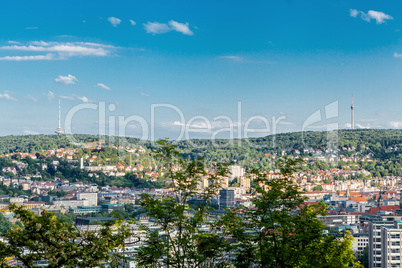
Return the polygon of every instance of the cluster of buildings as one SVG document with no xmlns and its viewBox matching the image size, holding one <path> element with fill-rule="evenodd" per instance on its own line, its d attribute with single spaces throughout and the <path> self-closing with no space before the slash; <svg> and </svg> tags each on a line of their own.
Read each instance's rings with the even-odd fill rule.
<svg viewBox="0 0 402 268">
<path fill-rule="evenodd" d="M 328 228 L 328 232 L 336 234 L 343 231 L 350 231 L 355 239 L 353 249 L 357 256 L 362 256 L 364 249 L 368 247 L 370 268 L 381 267 L 402 267 L 402 205 L 400 187 L 401 177 L 390 177 L 371 179 L 352 179 L 362 174 L 367 178 L 371 174 L 365 170 L 354 169 L 354 164 L 350 162 L 350 169 L 346 170 L 334 168 L 326 170 L 298 172 L 294 173 L 293 179 L 308 200 L 307 205 L 323 200 L 328 206 L 327 215 L 318 217 Z M 56 178 L 52 181 L 41 181 L 41 174 L 21 175 L 17 171 L 24 169 L 27 164 L 21 161 L 14 160 L 12 166 L 2 168 L 2 172 L 9 175 L 0 177 L 0 184 L 10 187 L 20 187 L 24 190 L 31 190 L 32 196 L 0 196 L 0 212 L 14 222 L 13 215 L 8 209 L 9 202 L 22 205 L 39 214 L 44 210 L 62 213 L 73 213 L 78 215 L 76 224 L 90 228 L 91 222 L 107 220 L 106 218 L 85 216 L 103 212 L 111 212 L 117 209 L 122 209 L 127 204 L 131 204 L 135 208 L 140 195 L 145 192 L 159 198 L 171 194 L 172 189 L 134 189 L 112 186 L 99 187 L 95 184 L 86 184 L 82 182 L 72 182 Z M 146 176 L 151 181 L 163 176 L 164 168 L 156 165 L 103 165 L 97 162 L 97 155 L 85 155 L 79 160 L 75 160 L 75 149 L 62 149 L 50 150 L 46 153 L 70 161 L 75 161 L 81 169 L 87 171 L 89 177 L 98 176 L 100 171 L 109 176 L 123 176 L 128 172 L 133 172 L 142 177 Z M 231 165 L 228 176 L 219 178 L 221 182 L 220 189 L 212 201 L 220 208 L 232 208 L 240 205 L 248 207 L 252 205 L 250 190 L 251 184 L 250 177 L 242 167 L 237 165 Z M 207 170 L 206 175 L 202 177 L 197 187 L 200 191 L 210 185 L 210 177 L 214 175 L 214 170 Z M 346 162 L 358 160 L 371 161 L 372 154 L 364 155 L 354 153 L 348 158 L 341 156 L 341 160 Z M 310 149 L 305 152 L 314 154 L 315 158 L 324 157 L 338 153 L 337 151 L 322 151 Z M 153 222 L 143 215 L 139 215 L 138 219 L 141 223 L 152 226 Z M 264 173 L 267 178 L 275 178 L 280 176 L 278 170 Z M 19 153 L 22 159 L 29 157 L 36 160 L 37 155 Z M 130 153 L 144 153 L 145 149 L 126 149 Z M 58 197 L 53 193 L 62 191 L 67 192 L 66 196 Z M 56 170 L 59 164 L 56 160 L 50 163 Z M 48 164 L 42 163 L 40 167 L 43 170 L 48 168 Z M 341 148 L 337 150 L 344 150 L 355 151 L 355 148 Z M 91 165 L 84 166 L 84 157 Z M 300 151 L 294 149 L 293 154 L 300 155 Z M 134 225 L 130 227 L 135 231 L 138 226 Z M 392 146 L 391 150 L 400 150 Z M 289 154 L 286 150 L 281 154 Z M 191 202 L 201 202 L 195 199 Z"/>
<path fill-rule="evenodd" d="M 322 193 L 319 195 L 315 195 L 307 193 L 304 195 L 309 199 L 307 204 L 313 204 L 322 199 L 328 206 L 327 211 L 328 215 L 318 217 L 328 228 L 328 232 L 338 234 L 344 231 L 350 231 L 354 238 L 352 247 L 357 257 L 363 257 L 363 252 L 367 247 L 368 253 L 369 268 L 384 267 L 402 267 L 402 203 L 399 184 L 394 187 L 384 187 L 381 191 L 365 192 L 341 191 L 337 193 Z"/>
</svg>

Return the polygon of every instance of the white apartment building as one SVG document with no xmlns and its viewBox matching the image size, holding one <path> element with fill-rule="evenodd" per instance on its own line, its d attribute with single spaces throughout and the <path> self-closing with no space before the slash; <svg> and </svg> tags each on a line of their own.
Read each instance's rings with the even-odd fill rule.
<svg viewBox="0 0 402 268">
<path fill-rule="evenodd" d="M 88 206 L 97 206 L 98 202 L 98 198 L 97 193 L 78 193 L 77 195 L 77 199 L 80 200 L 87 200 L 88 202 Z"/>
<path fill-rule="evenodd" d="M 389 228 L 383 227 L 381 228 L 382 246 L 381 252 L 382 258 L 382 267 L 386 268 L 397 267 L 402 267 L 402 222 L 395 221 L 393 228 Z"/>
<path fill-rule="evenodd" d="M 352 243 L 352 248 L 355 253 L 355 256 L 358 257 L 362 256 L 363 254 L 364 249 L 368 246 L 369 246 L 369 235 L 366 233 L 358 233 L 353 235 L 354 239 L 354 240 Z"/>
<path fill-rule="evenodd" d="M 400 217 L 390 216 L 384 216 L 381 221 L 373 221 L 369 222 L 369 268 L 375 268 L 402 267 L 402 257 L 401 253 L 402 237 L 402 222 Z"/>
<path fill-rule="evenodd" d="M 228 173 L 229 180 L 230 182 L 237 178 L 243 177 L 245 173 L 245 169 L 240 166 L 236 165 L 232 165 L 228 167 L 229 171 L 229 175 Z"/>
</svg>

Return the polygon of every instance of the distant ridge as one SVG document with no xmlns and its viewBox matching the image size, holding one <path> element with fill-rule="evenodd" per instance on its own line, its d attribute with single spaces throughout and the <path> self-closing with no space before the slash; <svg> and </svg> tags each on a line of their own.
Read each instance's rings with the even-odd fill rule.
<svg viewBox="0 0 402 268">
<path fill-rule="evenodd" d="M 206 157 L 222 154 L 235 156 L 242 155 L 247 153 L 253 155 L 264 153 L 278 153 L 283 150 L 294 149 L 302 150 L 306 148 L 325 149 L 327 146 L 327 132 L 312 132 L 303 132 L 283 133 L 264 137 L 239 140 L 218 139 L 213 141 L 208 139 L 197 139 L 186 141 L 179 141 L 177 144 L 184 154 L 190 157 L 202 156 Z M 394 146 L 402 148 L 402 130 L 386 129 L 361 129 L 357 130 L 338 130 L 338 147 L 356 147 L 359 145 L 371 150 L 387 150 L 388 147 Z M 62 147 L 76 147 L 65 135 L 27 135 L 15 136 L 8 136 L 0 137 L 0 154 L 19 152 L 35 152 Z M 78 142 L 89 144 L 98 142 L 98 135 L 77 134 L 73 136 Z M 149 148 L 152 147 L 152 143 L 148 141 L 144 142 L 134 138 L 125 138 L 128 143 L 134 145 L 141 145 Z M 108 136 L 105 139 L 105 145 L 108 145 Z"/>
</svg>

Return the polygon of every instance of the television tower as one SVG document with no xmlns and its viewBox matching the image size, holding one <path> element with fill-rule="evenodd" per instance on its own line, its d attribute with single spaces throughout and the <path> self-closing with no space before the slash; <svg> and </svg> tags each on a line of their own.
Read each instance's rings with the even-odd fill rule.
<svg viewBox="0 0 402 268">
<path fill-rule="evenodd" d="M 351 113 L 351 128 L 353 131 L 354 127 L 354 109 L 353 100 L 353 96 L 352 94 L 352 98 Z"/>
<path fill-rule="evenodd" d="M 58 135 L 64 134 L 63 133 L 61 126 L 61 121 L 60 116 L 61 118 L 60 113 L 60 98 L 59 100 L 59 108 L 58 123 L 58 127 L 56 131 L 54 132 Z"/>
</svg>

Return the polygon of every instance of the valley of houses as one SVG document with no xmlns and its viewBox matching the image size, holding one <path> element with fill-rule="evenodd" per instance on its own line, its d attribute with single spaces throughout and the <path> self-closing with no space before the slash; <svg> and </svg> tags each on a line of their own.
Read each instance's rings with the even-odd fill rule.
<svg viewBox="0 0 402 268">
<path fill-rule="evenodd" d="M 327 215 L 319 218 L 328 228 L 328 232 L 333 233 L 348 230 L 352 233 L 355 239 L 353 246 L 356 256 L 362 256 L 364 248 L 368 247 L 370 267 L 402 267 L 402 210 L 400 177 L 388 177 L 372 179 L 358 180 L 350 179 L 356 175 L 362 173 L 368 175 L 366 170 L 342 170 L 334 168 L 333 169 L 310 172 L 298 172 L 294 174 L 293 179 L 299 186 L 307 200 L 306 204 L 314 204 L 322 199 L 328 206 Z M 62 213 L 73 213 L 77 215 L 76 225 L 81 227 L 94 228 L 90 223 L 96 220 L 104 220 L 104 218 L 88 217 L 84 216 L 92 213 L 109 212 L 123 208 L 127 203 L 135 209 L 140 209 L 136 204 L 141 193 L 146 192 L 156 197 L 162 197 L 172 193 L 171 189 L 145 189 L 125 188 L 113 186 L 100 187 L 95 184 L 85 184 L 81 182 L 71 182 L 57 178 L 52 181 L 46 181 L 40 180 L 40 174 L 19 175 L 15 167 L 24 168 L 25 163 L 14 160 L 15 166 L 2 168 L 4 173 L 11 173 L 16 176 L 0 176 L 0 184 L 11 187 L 20 187 L 24 190 L 31 190 L 31 196 L 0 196 L 0 211 L 11 223 L 16 221 L 12 212 L 7 209 L 10 202 L 25 206 L 34 212 L 39 214 L 44 210 Z M 227 177 L 222 179 L 222 188 L 213 200 L 220 209 L 233 207 L 241 205 L 250 207 L 250 180 L 243 167 L 234 165 L 229 167 L 230 173 Z M 96 172 L 101 171 L 113 176 L 119 176 L 124 175 L 126 171 L 134 171 L 144 169 L 141 165 L 129 166 L 118 165 L 114 166 L 83 166 L 82 159 L 79 167 L 88 171 L 90 176 L 97 176 Z M 73 151 L 59 149 L 47 152 L 61 158 L 73 161 Z M 157 167 L 149 167 L 149 180 L 155 179 L 163 175 L 156 172 Z M 152 220 L 143 214 L 139 214 L 137 219 L 143 224 L 153 225 Z M 63 197 L 48 195 L 49 191 L 66 191 L 67 195 Z M 200 182 L 198 186 L 200 190 L 208 186 L 208 174 Z M 279 176 L 278 171 L 264 172 L 268 178 Z M 35 160 L 36 155 L 26 154 L 21 154 L 22 159 L 28 156 Z M 134 251 L 136 246 L 131 246 L 126 252 Z M 52 165 L 58 166 L 58 161 L 53 161 Z M 340 176 L 345 180 L 333 180 Z M 139 226 L 131 226 L 136 231 Z M 238 184 L 231 184 L 235 179 Z M 362 157 L 370 159 L 370 155 Z"/>
</svg>

